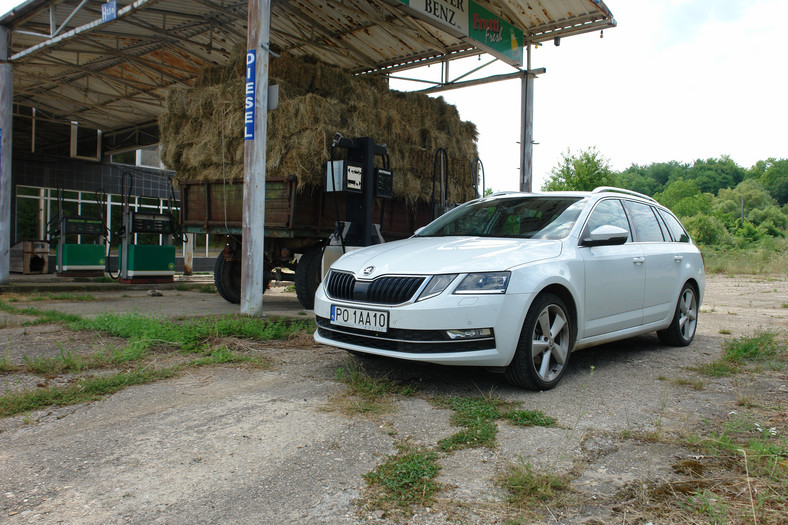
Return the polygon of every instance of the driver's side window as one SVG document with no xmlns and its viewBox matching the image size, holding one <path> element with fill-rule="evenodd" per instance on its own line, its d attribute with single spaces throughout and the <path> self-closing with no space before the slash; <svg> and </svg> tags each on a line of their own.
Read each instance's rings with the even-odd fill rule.
<svg viewBox="0 0 788 525">
<path fill-rule="evenodd" d="M 594 229 L 604 225 L 610 225 L 619 227 L 630 232 L 629 240 L 631 237 L 631 233 L 628 222 L 621 201 L 617 199 L 607 199 L 598 203 L 592 212 L 581 237 L 586 240 Z"/>
</svg>

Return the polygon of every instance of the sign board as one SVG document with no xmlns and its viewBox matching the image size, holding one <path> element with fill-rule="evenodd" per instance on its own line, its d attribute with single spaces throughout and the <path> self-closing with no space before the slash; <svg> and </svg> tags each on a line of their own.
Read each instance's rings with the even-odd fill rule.
<svg viewBox="0 0 788 525">
<path fill-rule="evenodd" d="M 111 0 L 101 5 L 102 23 L 105 23 L 109 21 L 117 19 L 117 4 L 116 0 Z"/>
<path fill-rule="evenodd" d="M 256 58 L 256 49 L 247 50 L 246 61 L 245 88 L 244 117 L 244 140 L 254 140 L 255 108 L 255 96 L 256 86 L 255 82 Z"/>
<path fill-rule="evenodd" d="M 523 32 L 505 20 L 489 11 L 472 0 L 399 0 L 406 5 L 409 13 L 456 36 L 466 38 L 479 48 L 514 66 L 522 66 Z"/>
</svg>

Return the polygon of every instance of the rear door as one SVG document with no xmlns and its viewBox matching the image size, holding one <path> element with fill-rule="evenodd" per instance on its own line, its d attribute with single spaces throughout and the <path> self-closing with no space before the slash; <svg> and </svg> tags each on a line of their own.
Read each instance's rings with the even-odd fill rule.
<svg viewBox="0 0 788 525">
<path fill-rule="evenodd" d="M 644 203 L 626 200 L 626 208 L 635 232 L 635 236 L 644 253 L 645 287 L 642 324 L 647 324 L 663 320 L 672 316 L 681 285 L 681 254 L 676 250 L 664 221 L 658 217 L 656 208 Z"/>
</svg>

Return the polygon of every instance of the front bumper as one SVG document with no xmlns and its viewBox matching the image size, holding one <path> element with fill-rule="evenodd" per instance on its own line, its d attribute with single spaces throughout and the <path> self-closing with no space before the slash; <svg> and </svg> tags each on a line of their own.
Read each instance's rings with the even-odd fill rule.
<svg viewBox="0 0 788 525">
<path fill-rule="evenodd" d="M 443 364 L 500 367 L 507 366 L 514 354 L 530 296 L 521 294 L 483 295 L 454 295 L 447 293 L 419 302 L 396 306 L 384 306 L 328 299 L 322 285 L 316 294 L 314 310 L 318 327 L 314 337 L 317 342 L 353 351 L 410 360 Z M 331 304 L 355 308 L 366 308 L 388 312 L 389 319 L 388 331 L 380 333 L 337 325 L 330 323 Z M 492 333 L 483 337 L 464 339 L 452 339 L 445 333 L 449 330 L 466 330 L 490 328 Z"/>
</svg>

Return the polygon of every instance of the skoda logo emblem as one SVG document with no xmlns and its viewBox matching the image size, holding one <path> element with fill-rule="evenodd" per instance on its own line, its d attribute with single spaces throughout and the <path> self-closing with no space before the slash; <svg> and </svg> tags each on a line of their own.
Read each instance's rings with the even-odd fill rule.
<svg viewBox="0 0 788 525">
<path fill-rule="evenodd" d="M 364 268 L 362 272 L 362 273 L 364 276 L 368 276 L 374 272 L 375 268 L 374 266 L 369 266 L 365 268 Z"/>
</svg>

